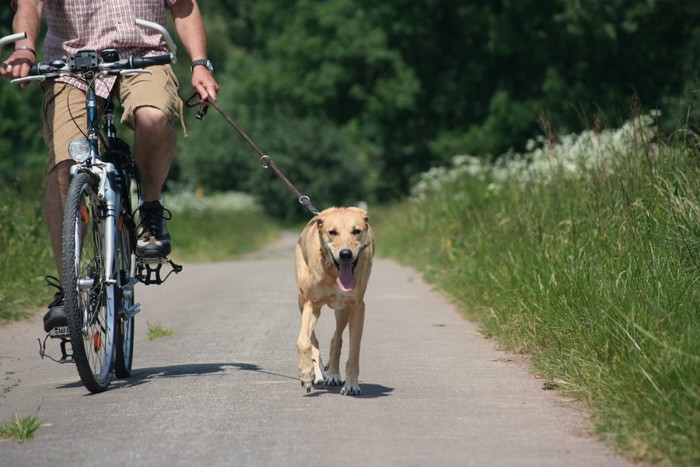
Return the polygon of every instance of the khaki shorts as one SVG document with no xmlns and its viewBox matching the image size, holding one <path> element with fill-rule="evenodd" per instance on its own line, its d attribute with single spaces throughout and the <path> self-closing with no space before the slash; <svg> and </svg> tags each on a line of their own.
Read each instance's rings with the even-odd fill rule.
<svg viewBox="0 0 700 467">
<path fill-rule="evenodd" d="M 47 174 L 60 162 L 71 159 L 67 148 L 73 139 L 83 137 L 87 126 L 84 92 L 68 84 L 47 80 L 43 85 L 44 94 L 43 103 L 43 119 L 42 132 L 48 153 Z M 182 117 L 183 104 L 178 95 L 178 80 L 169 65 L 148 67 L 152 74 L 142 74 L 123 77 L 117 82 L 115 94 L 122 107 L 121 123 L 133 130 L 135 121 L 134 113 L 137 108 L 145 106 L 154 107 L 163 111 L 172 124 Z M 105 99 L 98 97 L 98 104 L 101 111 L 104 107 Z"/>
</svg>

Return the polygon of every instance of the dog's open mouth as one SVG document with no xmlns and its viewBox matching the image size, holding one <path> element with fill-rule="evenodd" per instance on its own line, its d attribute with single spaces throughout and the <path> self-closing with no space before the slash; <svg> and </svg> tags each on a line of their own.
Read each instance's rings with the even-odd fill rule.
<svg viewBox="0 0 700 467">
<path fill-rule="evenodd" d="M 356 287 L 356 279 L 354 274 L 354 270 L 357 262 L 352 262 L 348 261 L 344 262 L 339 262 L 335 261 L 336 266 L 338 267 L 339 273 L 337 278 L 336 283 L 339 289 L 343 292 L 348 292 L 352 290 Z"/>
</svg>

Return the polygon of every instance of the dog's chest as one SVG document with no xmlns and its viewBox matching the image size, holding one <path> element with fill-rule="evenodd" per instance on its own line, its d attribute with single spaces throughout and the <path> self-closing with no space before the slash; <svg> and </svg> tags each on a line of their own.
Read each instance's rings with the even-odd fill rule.
<svg viewBox="0 0 700 467">
<path fill-rule="evenodd" d="M 355 293 L 345 293 L 338 290 L 331 294 L 327 297 L 326 302 L 327 306 L 333 309 L 339 309 L 346 308 L 347 306 L 356 304 L 357 299 Z"/>
</svg>

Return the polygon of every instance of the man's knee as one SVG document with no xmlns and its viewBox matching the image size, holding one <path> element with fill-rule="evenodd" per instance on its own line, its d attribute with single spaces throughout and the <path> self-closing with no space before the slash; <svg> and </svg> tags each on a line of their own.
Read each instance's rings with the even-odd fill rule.
<svg viewBox="0 0 700 467">
<path fill-rule="evenodd" d="M 165 113 L 161 110 L 155 107 L 147 106 L 142 106 L 135 109 L 134 115 L 136 130 L 141 128 L 146 129 L 149 131 L 161 131 L 166 130 L 171 126 Z"/>
<path fill-rule="evenodd" d="M 49 171 L 47 176 L 49 184 L 55 184 L 59 186 L 67 188 L 70 181 L 70 168 L 76 163 L 72 160 L 63 160 L 58 163 L 52 167 Z"/>
</svg>

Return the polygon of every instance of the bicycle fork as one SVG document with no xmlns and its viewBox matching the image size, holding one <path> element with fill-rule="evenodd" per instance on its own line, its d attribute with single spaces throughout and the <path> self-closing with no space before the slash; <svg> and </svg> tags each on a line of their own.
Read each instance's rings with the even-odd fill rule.
<svg viewBox="0 0 700 467">
<path fill-rule="evenodd" d="M 112 305 L 119 315 L 129 319 L 140 311 L 140 304 L 137 303 L 125 308 L 121 299 L 116 299 L 125 296 L 129 298 L 133 296 L 133 290 L 136 279 L 133 268 L 129 271 L 124 271 L 124 276 L 115 261 L 117 254 L 117 240 L 121 202 L 122 202 L 120 190 L 115 190 L 113 186 L 119 186 L 117 180 L 118 172 L 112 163 L 103 163 L 102 172 L 97 195 L 104 207 L 104 238 L 103 251 L 104 283 L 106 291 L 106 300 Z M 120 288 L 119 293 L 116 288 Z"/>
</svg>

